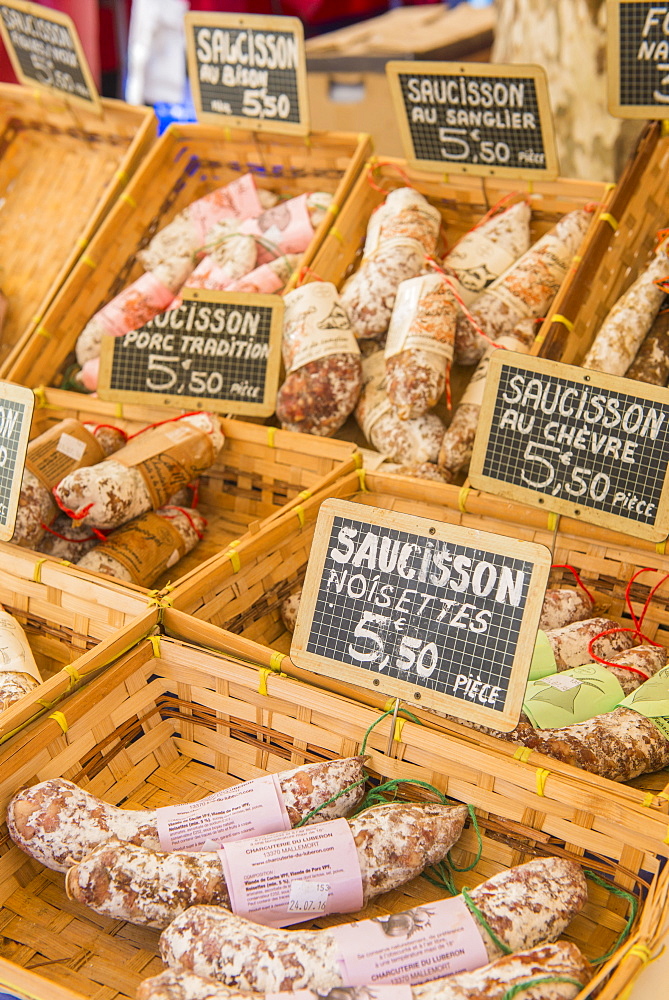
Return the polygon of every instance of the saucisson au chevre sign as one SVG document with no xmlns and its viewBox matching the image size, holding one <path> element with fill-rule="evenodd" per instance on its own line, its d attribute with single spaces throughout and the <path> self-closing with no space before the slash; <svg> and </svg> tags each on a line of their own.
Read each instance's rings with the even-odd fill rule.
<svg viewBox="0 0 669 1000">
<path fill-rule="evenodd" d="M 217 412 L 266 416 L 274 412 L 280 370 L 283 300 L 278 295 L 222 292 L 184 288 L 180 305 L 162 312 L 143 326 L 120 337 L 103 337 L 98 390 L 99 398 L 124 401 L 158 402 L 196 409 L 206 408 Z"/>
<path fill-rule="evenodd" d="M 623 118 L 666 119 L 669 115 L 669 5 L 648 0 L 607 0 L 608 90 L 608 106 L 612 115 Z"/>
<path fill-rule="evenodd" d="M 669 391 L 621 377 L 503 350 L 492 353 L 470 469 L 470 482 L 477 488 L 649 540 L 660 541 L 669 534 L 669 498 L 666 491 L 669 456 Z"/>
<path fill-rule="evenodd" d="M 54 91 L 68 100 L 97 113 L 101 113 L 101 104 L 75 25 L 68 15 L 39 4 L 15 0 L 0 3 L 0 31 L 15 72 L 22 83 Z"/>
<path fill-rule="evenodd" d="M 541 545 L 331 498 L 321 506 L 291 648 L 291 658 L 300 666 L 424 707 L 508 731 L 519 719 L 551 559 L 549 550 Z"/>
<path fill-rule="evenodd" d="M 558 174 L 558 165 L 546 77 L 542 67 L 517 65 L 510 66 L 468 63 L 390 61 L 386 68 L 405 154 L 412 166 L 440 172 L 554 179 Z"/>
<path fill-rule="evenodd" d="M 252 130 L 302 134 L 309 133 L 309 122 L 303 25 L 297 17 L 192 12 L 184 16 L 189 73 L 198 120 L 218 125 L 225 124 Z"/>
<path fill-rule="evenodd" d="M 6 382 L 0 382 L 0 540 L 8 540 L 13 534 L 20 494 L 32 417 L 34 406 L 34 395 L 31 389 Z"/>
</svg>

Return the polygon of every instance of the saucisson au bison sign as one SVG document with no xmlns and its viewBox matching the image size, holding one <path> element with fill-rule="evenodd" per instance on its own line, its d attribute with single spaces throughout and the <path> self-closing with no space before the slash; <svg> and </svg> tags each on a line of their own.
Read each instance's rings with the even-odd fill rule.
<svg viewBox="0 0 669 1000">
<path fill-rule="evenodd" d="M 507 66 L 478 63 L 414 62 L 397 61 L 387 63 L 386 68 L 405 154 L 411 164 L 427 170 L 454 173 L 554 179 L 558 174 L 558 164 L 545 71 L 541 67 L 517 65 Z"/>
<path fill-rule="evenodd" d="M 274 413 L 279 376 L 281 333 L 284 303 L 280 296 L 267 294 L 231 293 L 185 288 L 181 294 L 182 304 L 161 313 L 143 326 L 120 337 L 105 336 L 102 343 L 98 393 L 101 399 L 157 403 L 197 409 L 208 408 L 216 412 L 268 416 Z"/>
<path fill-rule="evenodd" d="M 211 14 L 192 12 L 185 16 L 185 25 L 189 73 L 198 120 L 218 125 L 225 124 L 252 130 L 304 134 L 309 133 L 309 123 L 303 25 L 298 18 L 278 16 L 242 15 L 229 13 Z"/>
<path fill-rule="evenodd" d="M 0 382 L 0 540 L 7 540 L 13 536 L 34 405 L 34 395 L 31 389 L 6 382 Z"/>
<path fill-rule="evenodd" d="M 551 560 L 549 549 L 541 545 L 331 498 L 323 503 L 318 518 L 290 655 L 299 666 L 424 707 L 506 731 L 519 719 Z"/>
<path fill-rule="evenodd" d="M 503 496 L 657 542 L 669 535 L 669 502 L 667 492 L 669 457 L 669 393 L 666 389 L 615 376 L 498 349 L 491 356 L 483 403 L 470 469 L 471 485 Z"/>
<path fill-rule="evenodd" d="M 669 3 L 661 3 L 651 0 L 607 0 L 608 68 L 608 104 L 611 114 L 622 118 L 669 119 Z"/>
</svg>

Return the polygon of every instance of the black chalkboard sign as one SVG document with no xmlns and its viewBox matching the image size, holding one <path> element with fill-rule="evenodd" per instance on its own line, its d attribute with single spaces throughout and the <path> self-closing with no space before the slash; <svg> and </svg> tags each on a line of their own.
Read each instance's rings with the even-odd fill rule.
<svg viewBox="0 0 669 1000">
<path fill-rule="evenodd" d="M 303 25 L 298 18 L 276 16 L 191 13 L 185 16 L 187 52 L 190 80 L 198 119 L 219 125 L 223 123 L 256 131 L 268 131 L 307 135 L 309 126 Z"/>
<path fill-rule="evenodd" d="M 659 119 L 669 118 L 669 5 L 651 0 L 607 0 L 608 72 L 608 104 L 611 114 L 622 118 Z"/>
<path fill-rule="evenodd" d="M 551 561 L 550 551 L 545 546 L 331 498 L 320 509 L 291 648 L 291 659 L 300 666 L 425 707 L 504 730 L 512 729 L 519 718 Z"/>
<path fill-rule="evenodd" d="M 103 338 L 98 389 L 100 399 L 161 403 L 182 407 L 205 408 L 224 413 L 268 416 L 274 413 L 280 366 L 281 338 L 284 303 L 280 296 L 265 294 L 229 293 L 184 288 L 181 306 L 162 313 L 140 328 L 117 338 L 110 336 Z"/>
<path fill-rule="evenodd" d="M 0 540 L 7 540 L 13 535 L 34 406 L 34 395 L 31 389 L 6 382 L 0 382 Z"/>
<path fill-rule="evenodd" d="M 0 4 L 0 31 L 17 76 L 23 84 L 40 86 L 63 95 L 69 100 L 101 114 L 101 104 L 74 24 L 68 16 L 40 5 L 20 0 L 3 0 Z"/>
<path fill-rule="evenodd" d="M 413 62 L 396 61 L 387 63 L 386 69 L 395 107 L 403 145 L 407 159 L 417 167 L 440 172 L 554 179 L 559 173 L 545 71 L 540 66 L 504 66 L 479 63 Z"/>
<path fill-rule="evenodd" d="M 664 388 L 500 349 L 492 353 L 470 469 L 470 481 L 477 488 L 654 541 L 666 538 L 669 533 L 669 501 L 667 487 L 669 464 L 669 392 Z"/>
</svg>

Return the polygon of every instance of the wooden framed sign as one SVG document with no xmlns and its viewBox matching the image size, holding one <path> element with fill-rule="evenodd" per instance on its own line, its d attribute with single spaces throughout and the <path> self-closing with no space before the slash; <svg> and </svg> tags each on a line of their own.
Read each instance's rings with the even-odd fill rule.
<svg viewBox="0 0 669 1000">
<path fill-rule="evenodd" d="M 558 176 L 558 162 L 545 71 L 539 66 L 392 61 L 385 64 L 405 154 L 411 165 L 428 170 L 454 173 L 552 179 Z"/>
<path fill-rule="evenodd" d="M 181 292 L 182 304 L 175 309 L 168 309 L 140 328 L 121 337 L 105 336 L 102 343 L 98 391 L 100 399 L 147 402 L 199 409 L 205 407 L 217 412 L 263 416 L 274 413 L 279 379 L 284 302 L 280 296 L 267 294 L 231 293 L 186 288 Z"/>
<path fill-rule="evenodd" d="M 470 481 L 474 487 L 642 538 L 658 541 L 669 535 L 669 390 L 636 381 L 499 349 L 491 355 L 483 404 L 470 467 Z"/>
<path fill-rule="evenodd" d="M 298 666 L 419 705 L 506 731 L 514 728 L 520 714 L 552 557 L 546 546 L 331 498 L 321 506 L 306 574 L 290 656 Z"/>
<path fill-rule="evenodd" d="M 229 13 L 212 14 L 193 12 L 185 15 L 185 25 L 189 76 L 198 120 L 219 125 L 224 124 L 253 130 L 305 134 L 309 133 L 309 122 L 303 25 L 299 18 L 278 16 L 244 15 Z"/>
<path fill-rule="evenodd" d="M 653 0 L 607 0 L 608 94 L 608 106 L 612 115 L 623 118 L 638 119 L 669 119 L 669 4 L 653 2 Z"/>
<path fill-rule="evenodd" d="M 101 103 L 75 26 L 70 17 L 56 10 L 23 0 L 1 0 L 0 5 L 0 31 L 17 77 L 24 84 L 41 87 L 64 96 L 67 100 L 85 107 L 90 111 L 102 114 Z"/>
<path fill-rule="evenodd" d="M 31 389 L 8 382 L 0 382 L 0 540 L 8 540 L 13 536 L 34 405 L 34 395 Z"/>
</svg>

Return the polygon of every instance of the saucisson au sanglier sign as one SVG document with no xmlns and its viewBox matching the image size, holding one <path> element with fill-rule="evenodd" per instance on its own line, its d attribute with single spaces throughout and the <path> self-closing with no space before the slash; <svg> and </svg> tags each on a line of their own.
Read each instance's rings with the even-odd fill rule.
<svg viewBox="0 0 669 1000">
<path fill-rule="evenodd" d="M 331 498 L 319 510 L 290 656 L 301 667 L 425 707 L 508 732 L 520 716 L 551 559 L 546 546 Z"/>
</svg>

